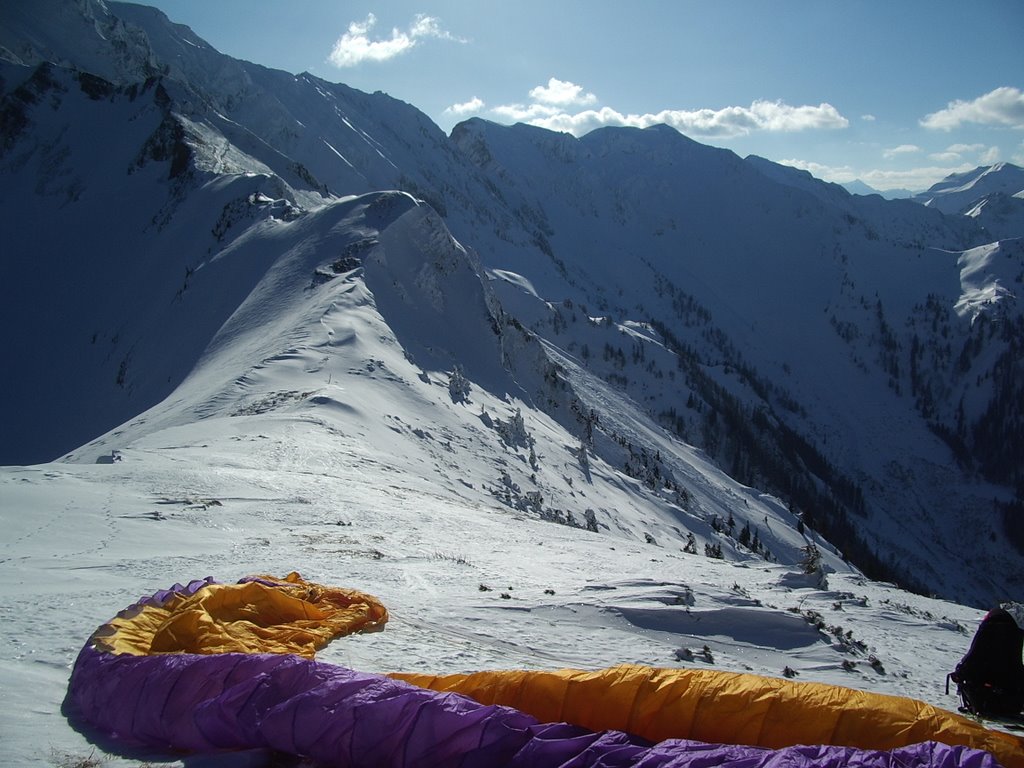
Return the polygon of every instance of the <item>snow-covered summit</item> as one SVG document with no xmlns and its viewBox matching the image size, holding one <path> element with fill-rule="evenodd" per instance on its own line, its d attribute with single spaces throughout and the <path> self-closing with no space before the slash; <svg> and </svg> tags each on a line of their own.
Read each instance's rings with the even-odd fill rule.
<svg viewBox="0 0 1024 768">
<path fill-rule="evenodd" d="M 988 166 L 983 166 L 964 173 L 952 174 L 930 188 L 926 191 L 914 196 L 914 200 L 928 206 L 934 207 L 947 213 L 965 213 L 983 199 L 990 195 L 1000 193 L 1012 196 L 1024 191 L 1024 169 L 1009 162 L 1001 162 Z M 1023 232 L 1017 236 L 1024 236 Z"/>
<path fill-rule="evenodd" d="M 27 66 L 48 62 L 61 66 L 78 68 L 115 83 L 135 82 L 160 73 L 164 68 L 150 47 L 146 34 L 139 28 L 111 12 L 104 0 L 82 0 L 78 2 L 63 0 L 39 0 L 39 2 L 6 4 L 0 26 L 0 59 Z M 197 46 L 202 42 L 195 38 Z"/>
</svg>

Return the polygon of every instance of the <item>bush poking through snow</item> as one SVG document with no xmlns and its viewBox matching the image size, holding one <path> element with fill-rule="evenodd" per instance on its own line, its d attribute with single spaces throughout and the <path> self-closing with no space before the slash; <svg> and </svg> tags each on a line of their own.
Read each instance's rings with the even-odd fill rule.
<svg viewBox="0 0 1024 768">
<path fill-rule="evenodd" d="M 435 551 L 431 559 L 436 560 L 440 560 L 454 563 L 460 565 L 472 565 L 464 555 L 438 551 Z"/>
<path fill-rule="evenodd" d="M 584 474 L 588 474 L 590 470 L 590 463 L 588 449 L 585 440 L 582 440 L 578 449 L 577 456 L 580 467 Z"/>
<path fill-rule="evenodd" d="M 469 401 L 469 396 L 471 389 L 471 384 L 464 374 L 461 366 L 456 365 L 449 378 L 448 389 L 452 402 L 457 404 Z"/>
<path fill-rule="evenodd" d="M 828 587 L 827 575 L 824 567 L 822 555 L 816 545 L 812 542 L 808 542 L 806 546 L 802 548 L 803 554 L 803 559 L 799 562 L 804 573 L 810 575 L 816 575 L 819 589 L 826 590 Z"/>
<path fill-rule="evenodd" d="M 63 753 L 51 750 L 51 762 L 59 768 L 102 768 L 106 763 L 106 759 L 96 756 L 95 749 L 85 756 Z"/>
<path fill-rule="evenodd" d="M 687 532 L 687 539 L 686 543 L 683 548 L 683 552 L 691 554 L 697 554 L 697 548 L 695 536 L 692 532 Z"/>
<path fill-rule="evenodd" d="M 807 574 L 812 574 L 817 572 L 821 569 L 822 563 L 822 557 L 820 552 L 813 542 L 809 542 L 806 546 L 802 548 L 804 556 L 800 563 L 803 572 Z"/>
<path fill-rule="evenodd" d="M 532 437 L 527 432 L 522 414 L 521 409 L 517 408 L 514 414 L 510 417 L 508 421 L 496 420 L 495 427 L 504 442 L 511 447 L 524 447 L 531 446 L 534 442 Z"/>
</svg>

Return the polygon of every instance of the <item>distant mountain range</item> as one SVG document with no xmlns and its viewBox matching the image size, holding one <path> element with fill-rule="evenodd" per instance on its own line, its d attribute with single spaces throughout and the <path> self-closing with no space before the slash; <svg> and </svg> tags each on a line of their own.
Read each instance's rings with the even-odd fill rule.
<svg viewBox="0 0 1024 768">
<path fill-rule="evenodd" d="M 886 199 L 901 199 L 913 197 L 914 192 L 908 189 L 899 188 L 889 189 L 884 191 L 876 189 L 859 179 L 842 184 L 843 187 L 852 194 L 865 195 L 871 195 L 876 194 L 881 196 Z"/>
<path fill-rule="evenodd" d="M 994 165 L 982 167 L 963 173 L 950 175 L 924 192 L 914 196 L 916 202 L 950 213 L 964 214 L 981 203 L 989 196 L 998 194 L 1024 198 L 1024 169 L 1009 163 L 999 163 Z"/>
<path fill-rule="evenodd" d="M 1024 229 L 1024 169 L 1009 163 L 999 163 L 991 166 L 977 168 L 965 173 L 951 175 L 925 192 L 913 197 L 915 201 L 950 214 L 960 214 L 974 219 L 995 239 L 1020 237 Z"/>
<path fill-rule="evenodd" d="M 858 179 L 841 185 L 850 193 L 860 195 L 876 194 L 888 199 L 908 198 L 924 205 L 934 207 L 947 213 L 977 216 L 981 209 L 993 201 L 999 201 L 1002 208 L 1006 209 L 1008 205 L 1016 209 L 1019 200 L 1024 199 L 1024 169 L 1010 163 L 1003 162 L 987 166 L 982 166 L 964 173 L 952 174 L 925 191 L 916 193 L 906 189 L 877 190 Z M 1008 235 L 996 234 L 996 237 L 1016 237 L 1021 230 L 1020 226 L 1013 226 Z"/>
<path fill-rule="evenodd" d="M 464 477 L 457 491 L 526 514 L 638 539 L 671 540 L 727 559 L 796 559 L 811 532 L 871 576 L 974 604 L 988 604 L 1024 585 L 1024 316 L 1018 296 L 1024 277 L 1022 170 L 1006 163 L 947 180 L 909 201 L 859 195 L 792 168 L 702 145 L 669 128 L 603 128 L 581 137 L 469 119 L 447 136 L 415 107 L 389 97 L 231 59 L 155 9 L 131 4 L 42 0 L 0 10 L 0 223 L 5 233 L 0 320 L 9 340 L 7 374 L 0 385 L 0 462 L 85 461 L 159 429 L 200 419 L 304 406 L 345 441 L 387 414 L 379 407 L 345 400 L 331 360 L 343 360 L 347 379 L 373 382 L 423 421 L 394 450 L 419 452 L 474 439 L 489 477 Z M 556 461 L 609 468 L 590 491 L 552 467 Z M 508 413 L 466 407 L 475 394 Z"/>
</svg>

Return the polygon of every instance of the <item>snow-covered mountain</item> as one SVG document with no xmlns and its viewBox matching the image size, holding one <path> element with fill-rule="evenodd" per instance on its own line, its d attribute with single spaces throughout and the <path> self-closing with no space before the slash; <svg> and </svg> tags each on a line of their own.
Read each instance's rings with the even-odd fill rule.
<svg viewBox="0 0 1024 768">
<path fill-rule="evenodd" d="M 4 325 L 16 331 L 20 375 L 5 382 L 5 463 L 48 460 L 150 408 L 171 394 L 204 356 L 214 335 L 279 263 L 283 247 L 269 233 L 299 220 L 317 220 L 346 196 L 399 187 L 430 205 L 487 270 L 496 296 L 487 303 L 538 340 L 536 380 L 598 375 L 656 422 L 703 451 L 741 482 L 768 490 L 872 574 L 961 599 L 983 602 L 1010 591 L 1023 575 L 1013 486 L 1020 481 L 1021 432 L 1019 358 L 1021 314 L 1013 289 L 1022 265 L 1019 242 L 987 246 L 984 231 L 970 218 L 944 216 L 932 207 L 852 196 L 803 172 L 701 145 L 668 128 L 599 130 L 578 139 L 526 126 L 504 127 L 473 119 L 446 137 L 411 105 L 311 78 L 276 72 L 227 57 L 150 7 L 118 4 L 52 2 L 9 13 L 2 42 L 13 62 L 4 68 L 4 206 L 13 254 L 4 286 Z M 635 440 L 600 419 L 602 408 L 582 397 L 569 418 L 557 397 L 525 390 L 526 406 L 554 413 L 568 432 L 600 433 L 612 461 L 654 485 L 677 474 L 652 440 Z M 426 371 L 463 369 L 473 382 L 470 330 L 442 319 L 430 326 L 387 316 L 388 298 L 382 297 L 385 322 Z M 967 547 L 986 566 L 961 575 L 950 570 Z M 510 391 L 490 369 L 475 384 Z M 104 79 L 85 71 L 98 58 Z M 973 539 L 960 535 L 968 518 Z"/>
<path fill-rule="evenodd" d="M 992 468 L 1021 454 L 1019 410 L 992 405 L 1022 401 L 1016 381 L 974 371 L 982 347 L 1014 371 L 1021 316 L 1012 291 L 1022 264 L 1019 242 L 1004 242 L 982 281 L 1005 288 L 984 310 L 985 321 L 963 311 L 967 283 L 959 250 L 984 238 L 965 221 L 947 218 L 909 203 L 854 197 L 803 172 L 699 145 L 668 129 L 597 131 L 577 140 L 521 126 L 504 128 L 477 121 L 457 127 L 452 137 L 500 181 L 506 198 L 517 192 L 516 206 L 540 220 L 545 245 L 602 314 L 646 321 L 655 344 L 673 353 L 680 381 L 638 349 L 631 357 L 649 376 L 613 372 L 623 387 L 685 438 L 699 443 L 744 482 L 811 495 L 787 499 L 802 511 L 834 509 L 820 522 L 852 525 L 842 536 L 848 552 L 858 545 L 849 534 L 865 537 L 869 549 L 891 550 L 892 541 L 915 541 L 896 557 L 929 583 L 928 563 L 943 557 L 920 549 L 939 507 L 952 527 L 939 537 L 955 544 L 951 556 L 968 543 L 956 536 L 958 516 L 990 515 L 991 495 L 966 471 L 950 484 L 951 450 L 970 453 Z M 1005 425 L 1005 432 L 980 439 L 980 421 Z M 810 450 L 798 461 L 788 440 L 795 435 Z M 1007 340 L 989 348 L 985 339 L 1004 333 Z M 914 519 L 931 521 L 908 537 Z M 821 481 L 831 490 L 824 498 L 814 492 Z M 962 426 L 955 412 L 961 400 L 966 410 Z M 819 469 L 806 472 L 811 454 Z M 1016 469 L 1001 479 L 1014 484 Z M 948 358 L 952 344 L 959 362 Z"/>
<path fill-rule="evenodd" d="M 987 195 L 973 205 L 963 214 L 974 219 L 993 237 L 1002 238 L 1020 237 L 1019 233 L 1024 231 L 1024 190 L 1013 195 L 998 192 Z"/>
<path fill-rule="evenodd" d="M 1021 359 L 1022 319 L 1015 292 L 1024 263 L 1019 240 L 991 243 L 976 221 L 912 203 L 854 196 L 793 169 L 701 145 L 667 128 L 598 130 L 579 139 L 534 128 L 468 121 L 446 136 L 414 107 L 389 98 L 228 58 L 154 9 L 129 4 L 51 0 L 4 9 L 0 40 L 4 52 L 1 220 L 9 242 L 0 297 L 18 375 L 4 377 L 2 462 L 87 461 L 195 420 L 298 409 L 342 435 L 357 435 L 375 420 L 391 425 L 400 454 L 420 457 L 427 477 L 451 449 L 490 440 L 495 454 L 458 481 L 479 502 L 635 539 L 789 563 L 800 559 L 804 531 L 815 530 L 870 574 L 980 605 L 1019 591 L 1024 570 L 1020 551 Z M 368 376 L 380 390 L 371 409 L 336 392 Z M 415 403 L 392 423 L 386 405 L 395 390 Z"/>
<path fill-rule="evenodd" d="M 952 174 L 913 198 L 917 202 L 941 210 L 946 213 L 965 213 L 978 204 L 978 202 L 991 195 L 1000 194 L 1011 196 L 1024 192 L 1024 169 L 1010 163 L 1002 162 L 993 165 L 980 167 L 964 173 Z"/>
<path fill-rule="evenodd" d="M 999 239 L 1020 238 L 1024 232 L 1024 169 L 1009 163 L 999 163 L 991 166 L 981 167 L 969 172 L 951 175 L 925 192 L 913 197 L 915 201 L 952 214 L 960 214 L 971 218 L 981 226 L 989 239 Z"/>
<path fill-rule="evenodd" d="M 910 190 L 902 188 L 879 190 L 872 187 L 860 179 L 856 179 L 850 182 L 843 183 L 842 186 L 852 194 L 865 195 L 871 195 L 876 194 L 888 199 L 899 199 L 912 197 L 914 193 Z"/>
<path fill-rule="evenodd" d="M 330 649 L 337 661 L 368 670 L 703 663 L 913 695 L 951 708 L 941 684 L 971 637 L 978 607 L 1020 595 L 1024 578 L 1022 365 L 1024 248 L 1014 216 L 1004 214 L 998 241 L 983 206 L 976 213 L 854 195 L 789 167 L 701 145 L 668 128 L 598 130 L 579 139 L 530 127 L 466 121 L 446 137 L 423 113 L 392 98 L 230 59 L 153 8 L 95 0 L 41 0 L 0 6 L 0 321 L 8 346 L 0 392 L 0 464 L 0 483 L 1 683 L 12 717 L 0 723 L 6 757 L 29 765 L 47 751 L 82 750 L 58 713 L 74 651 L 109 613 L 177 579 L 288 571 L 377 593 L 393 613 L 387 632 Z M 865 578 L 866 573 L 946 599 L 917 596 Z"/>
</svg>

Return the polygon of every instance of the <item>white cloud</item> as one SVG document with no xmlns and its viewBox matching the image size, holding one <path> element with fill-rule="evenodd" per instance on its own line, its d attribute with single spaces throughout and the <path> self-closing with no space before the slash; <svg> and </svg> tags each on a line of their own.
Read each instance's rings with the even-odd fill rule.
<svg viewBox="0 0 1024 768">
<path fill-rule="evenodd" d="M 793 107 L 780 102 L 759 101 L 754 102 L 750 109 L 760 127 L 766 130 L 788 132 L 809 129 L 834 128 L 847 128 L 850 122 L 831 105 L 826 102 L 815 106 L 808 105 Z"/>
<path fill-rule="evenodd" d="M 500 105 L 491 110 L 494 114 L 516 122 L 525 122 L 541 126 L 542 121 L 550 119 L 560 114 L 560 110 L 556 107 L 537 103 L 527 105 L 515 103 L 517 104 Z"/>
<path fill-rule="evenodd" d="M 883 157 L 888 158 L 892 158 L 904 154 L 908 154 L 920 152 L 921 148 L 915 145 L 909 144 L 903 144 L 883 151 Z"/>
<path fill-rule="evenodd" d="M 386 61 L 407 52 L 416 46 L 421 39 L 432 38 L 466 42 L 441 28 L 440 22 L 437 18 L 417 13 L 407 32 L 393 27 L 390 38 L 371 40 L 369 36 L 377 21 L 376 16 L 371 12 L 363 22 L 350 22 L 346 32 L 338 38 L 327 60 L 338 67 L 352 67 L 367 61 Z"/>
<path fill-rule="evenodd" d="M 448 40 L 463 43 L 468 41 L 464 38 L 458 37 L 447 31 L 442 29 L 438 18 L 422 14 L 417 14 L 410 28 L 409 35 L 413 38 L 427 37 Z"/>
<path fill-rule="evenodd" d="M 860 119 L 866 122 L 872 122 L 876 121 L 875 115 L 871 114 L 863 114 Z"/>
<path fill-rule="evenodd" d="M 859 178 L 853 169 L 849 166 L 829 166 L 811 161 L 806 161 L 795 159 L 786 159 L 777 161 L 781 164 L 807 171 L 817 178 L 837 183 L 845 183 L 853 181 Z"/>
<path fill-rule="evenodd" d="M 953 173 L 964 173 L 973 169 L 975 165 L 968 163 L 952 166 L 927 166 L 898 171 L 874 169 L 866 171 L 861 177 L 868 185 L 880 190 L 885 190 L 899 188 L 920 191 L 927 189 Z"/>
<path fill-rule="evenodd" d="M 1007 126 L 1024 130 L 1024 95 L 1019 88 L 1001 87 L 971 101 L 954 101 L 949 103 L 946 108 L 927 115 L 919 123 L 926 128 L 949 131 L 966 123 L 973 123 L 985 125 Z"/>
<path fill-rule="evenodd" d="M 812 129 L 846 128 L 850 123 L 832 105 L 825 103 L 815 106 L 791 106 L 780 101 L 757 100 L 748 107 L 726 107 L 721 109 L 677 110 L 663 110 L 655 113 L 624 114 L 608 106 L 574 112 L 563 108 L 570 105 L 590 103 L 597 100 L 591 93 L 583 94 L 581 86 L 551 78 L 548 85 L 535 88 L 529 92 L 535 102 L 528 104 L 511 104 L 495 107 L 492 112 L 501 117 L 579 136 L 602 126 L 626 126 L 642 128 L 664 123 L 692 136 L 727 138 L 746 135 L 756 131 L 791 132 Z"/>
<path fill-rule="evenodd" d="M 485 107 L 485 102 L 475 96 L 466 102 L 454 104 L 445 109 L 445 113 L 449 113 L 457 115 L 462 115 L 478 113 Z"/>
<path fill-rule="evenodd" d="M 980 143 L 970 144 L 957 143 L 949 146 L 945 151 L 930 154 L 929 158 L 937 162 L 950 163 L 965 162 L 965 156 L 973 156 L 977 164 L 989 165 L 998 161 L 1000 154 L 1000 149 L 996 146 L 989 146 Z"/>
<path fill-rule="evenodd" d="M 845 183 L 859 179 L 876 189 L 883 191 L 895 189 L 925 190 L 953 173 L 963 173 L 974 169 L 976 164 L 964 163 L 953 166 L 929 166 L 900 170 L 865 169 L 856 170 L 848 166 L 832 166 L 796 159 L 779 160 L 781 164 L 788 165 L 808 171 L 818 178 L 837 183 Z"/>
<path fill-rule="evenodd" d="M 948 152 L 960 154 L 981 152 L 986 149 L 985 145 L 980 143 L 970 144 L 957 143 L 949 146 L 945 151 Z"/>
<path fill-rule="evenodd" d="M 1022 142 L 1018 149 L 1012 157 L 1012 162 L 1018 165 L 1024 166 L 1024 142 Z"/>
<path fill-rule="evenodd" d="M 989 165 L 997 162 L 1000 154 L 999 147 L 979 143 L 975 144 L 956 143 L 949 146 L 945 151 L 932 153 L 927 156 L 934 164 L 902 169 L 856 169 L 846 165 L 833 166 L 797 159 L 783 159 L 780 163 L 808 171 L 817 178 L 837 183 L 847 183 L 858 179 L 879 190 L 904 189 L 919 191 L 927 189 L 951 174 L 968 172 L 980 165 Z M 885 150 L 883 154 L 888 158 L 901 157 L 907 158 L 922 150 L 918 146 L 906 144 Z M 1015 157 L 1017 162 L 1024 160 L 1024 141 Z"/>
<path fill-rule="evenodd" d="M 1000 158 L 1000 150 L 998 146 L 992 146 L 982 153 L 979 159 L 982 165 L 991 165 L 997 163 Z"/>
<path fill-rule="evenodd" d="M 583 87 L 568 81 L 562 81 L 553 77 L 548 80 L 548 86 L 538 86 L 529 91 L 529 96 L 536 101 L 544 104 L 557 105 L 589 105 L 597 102 L 597 97 L 592 93 L 583 93 Z"/>
<path fill-rule="evenodd" d="M 558 126 L 563 130 L 579 134 L 603 125 L 626 125 L 641 127 L 664 123 L 687 135 L 722 138 L 742 136 L 758 131 L 777 132 L 793 132 L 809 129 L 832 128 L 845 128 L 849 122 L 830 105 L 792 107 L 780 102 L 756 101 L 749 107 L 728 107 L 717 110 L 708 109 L 692 110 L 665 110 L 655 113 L 623 115 L 610 108 L 586 111 L 573 115 L 557 115 L 544 121 L 551 127 Z"/>
</svg>

